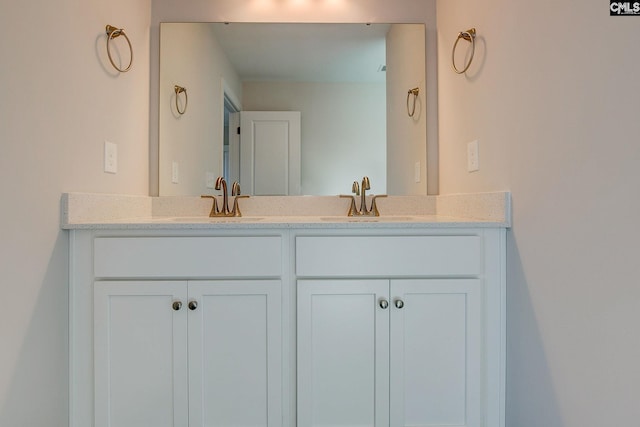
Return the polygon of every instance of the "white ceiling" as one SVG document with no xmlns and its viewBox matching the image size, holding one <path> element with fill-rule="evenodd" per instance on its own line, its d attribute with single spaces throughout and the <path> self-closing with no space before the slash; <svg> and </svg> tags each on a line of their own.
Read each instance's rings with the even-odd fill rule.
<svg viewBox="0 0 640 427">
<path fill-rule="evenodd" d="M 383 82 L 386 74 L 378 70 L 385 62 L 385 37 L 390 24 L 281 24 L 261 23 L 257 24 L 239 23 L 214 23 L 214 31 L 219 42 L 238 73 L 243 80 L 261 80 L 321 82 Z"/>
</svg>

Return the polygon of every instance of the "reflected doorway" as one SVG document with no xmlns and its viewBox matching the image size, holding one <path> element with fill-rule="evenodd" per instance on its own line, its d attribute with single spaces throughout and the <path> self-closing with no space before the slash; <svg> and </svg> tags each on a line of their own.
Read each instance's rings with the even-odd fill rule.
<svg viewBox="0 0 640 427">
<path fill-rule="evenodd" d="M 240 171 L 240 154 L 239 128 L 240 124 L 239 119 L 239 106 L 235 104 L 229 95 L 225 90 L 224 94 L 223 105 L 224 114 L 223 137 L 223 176 L 227 182 L 239 181 Z"/>
</svg>

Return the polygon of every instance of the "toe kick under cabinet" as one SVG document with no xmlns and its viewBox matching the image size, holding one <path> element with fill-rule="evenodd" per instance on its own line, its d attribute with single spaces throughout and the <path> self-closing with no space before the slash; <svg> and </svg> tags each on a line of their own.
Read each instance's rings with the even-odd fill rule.
<svg viewBox="0 0 640 427">
<path fill-rule="evenodd" d="M 72 230 L 70 237 L 70 409 L 71 427 L 202 427 L 251 426 L 278 427 L 362 426 L 381 427 L 430 426 L 504 427 L 505 232 L 503 228 L 346 229 L 285 227 L 277 228 L 182 230 Z"/>
</svg>

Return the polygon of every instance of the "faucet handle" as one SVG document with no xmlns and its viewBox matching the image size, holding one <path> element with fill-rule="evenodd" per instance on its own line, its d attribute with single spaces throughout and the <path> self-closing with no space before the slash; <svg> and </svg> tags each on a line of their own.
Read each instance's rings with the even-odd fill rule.
<svg viewBox="0 0 640 427">
<path fill-rule="evenodd" d="M 219 208 L 218 206 L 216 197 L 211 195 L 201 195 L 201 198 L 211 198 L 213 201 L 212 207 L 210 213 L 209 212 L 209 217 L 213 217 L 218 215 L 219 213 Z"/>
<path fill-rule="evenodd" d="M 238 199 L 241 198 L 247 198 L 251 197 L 248 195 L 244 195 L 236 194 L 234 198 L 233 205 L 232 209 L 230 213 L 230 216 L 234 216 L 241 217 L 242 215 L 239 204 Z"/>
<path fill-rule="evenodd" d="M 371 215 L 376 216 L 381 216 L 377 207 L 376 200 L 378 198 L 383 198 L 387 197 L 386 193 L 385 195 L 374 195 L 372 198 L 371 208 L 369 212 L 370 212 Z"/>
<path fill-rule="evenodd" d="M 224 187 L 222 186 L 226 187 L 226 182 L 223 176 L 218 176 L 216 180 L 215 187 L 216 190 L 220 190 Z"/>
<path fill-rule="evenodd" d="M 232 185 L 232 196 L 239 196 L 241 193 L 240 186 L 238 182 L 236 181 L 234 181 Z"/>
<path fill-rule="evenodd" d="M 360 195 L 360 187 L 358 182 L 356 181 L 354 181 L 352 185 L 352 193 L 356 195 Z"/>
<path fill-rule="evenodd" d="M 341 195 L 338 197 L 343 198 L 347 198 L 351 199 L 350 205 L 349 209 L 347 213 L 347 216 L 351 217 L 359 214 L 357 210 L 355 201 L 355 197 L 350 195 Z"/>
</svg>

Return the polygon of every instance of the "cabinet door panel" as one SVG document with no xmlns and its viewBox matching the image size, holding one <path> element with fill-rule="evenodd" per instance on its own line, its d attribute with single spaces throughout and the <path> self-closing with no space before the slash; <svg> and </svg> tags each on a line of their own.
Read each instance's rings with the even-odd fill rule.
<svg viewBox="0 0 640 427">
<path fill-rule="evenodd" d="M 391 294 L 394 302 L 391 306 L 391 426 L 460 426 L 475 427 L 480 426 L 480 348 L 482 319 L 480 315 L 480 280 L 398 280 L 391 283 Z M 404 304 L 401 309 L 396 307 L 395 300 L 401 300 Z"/>
<path fill-rule="evenodd" d="M 379 307 L 379 299 L 388 299 L 388 280 L 352 280 L 348 281 L 328 280 L 300 280 L 298 284 L 298 427 L 323 426 L 388 426 L 388 344 L 389 322 L 388 311 Z"/>
<path fill-rule="evenodd" d="M 186 333 L 187 326 L 186 305 L 176 312 L 172 306 L 174 301 L 186 299 L 186 282 L 96 282 L 94 287 L 95 341 L 94 359 L 95 369 L 95 427 L 131 427 L 148 426 L 161 427 L 188 426 L 187 399 L 186 353 L 187 349 Z"/>
<path fill-rule="evenodd" d="M 189 300 L 198 302 L 198 307 L 189 313 L 189 355 L 190 427 L 208 426 L 279 426 L 282 422 L 281 285 L 278 281 L 235 281 L 231 282 L 189 282 Z"/>
</svg>

